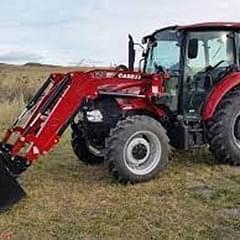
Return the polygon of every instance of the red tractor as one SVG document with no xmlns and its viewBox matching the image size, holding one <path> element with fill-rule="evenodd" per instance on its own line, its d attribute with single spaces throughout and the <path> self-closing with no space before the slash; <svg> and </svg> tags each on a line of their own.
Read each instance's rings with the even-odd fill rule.
<svg viewBox="0 0 240 240">
<path fill-rule="evenodd" d="M 210 150 L 219 162 L 236 165 L 240 163 L 240 73 L 239 69 L 240 51 L 240 23 L 207 23 L 185 26 L 172 26 L 158 30 L 152 34 L 144 37 L 142 43 L 146 45 L 146 49 L 143 53 L 143 58 L 140 62 L 139 71 L 134 71 L 135 53 L 135 44 L 130 36 L 129 43 L 129 64 L 128 68 L 122 65 L 115 70 L 96 70 L 85 72 L 73 72 L 65 74 L 52 74 L 39 90 L 13 125 L 8 130 L 4 137 L 0 146 L 0 205 L 3 210 L 21 199 L 25 194 L 22 188 L 18 185 L 16 178 L 30 166 L 40 155 L 44 155 L 59 142 L 61 136 L 70 124 L 72 128 L 72 142 L 73 150 L 80 160 L 88 164 L 98 164 L 104 162 L 114 178 L 121 183 L 134 183 L 147 181 L 153 178 L 167 166 L 171 146 L 177 149 L 188 149 L 210 144 Z"/>
</svg>

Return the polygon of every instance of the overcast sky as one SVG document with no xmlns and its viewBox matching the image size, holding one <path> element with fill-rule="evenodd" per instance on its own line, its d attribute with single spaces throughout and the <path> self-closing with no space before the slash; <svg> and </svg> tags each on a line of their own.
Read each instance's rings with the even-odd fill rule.
<svg viewBox="0 0 240 240">
<path fill-rule="evenodd" d="M 19 64 L 26 62 L 37 62 L 57 64 L 75 64 L 87 62 L 99 65 L 114 63 L 126 63 L 127 55 L 127 37 L 128 33 L 132 33 L 135 39 L 140 41 L 141 37 L 161 27 L 168 25 L 192 23 L 202 21 L 240 21 L 240 0 L 203 0 L 199 1 L 187 0 L 170 0 L 166 1 L 160 0 L 53 0 L 46 1 L 42 0 L 1 0 L 0 9 L 0 62 L 18 63 Z"/>
</svg>

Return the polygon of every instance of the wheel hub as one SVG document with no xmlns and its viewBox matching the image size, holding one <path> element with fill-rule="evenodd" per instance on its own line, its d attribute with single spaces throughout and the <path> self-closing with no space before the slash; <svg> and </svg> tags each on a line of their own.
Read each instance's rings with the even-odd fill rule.
<svg viewBox="0 0 240 240">
<path fill-rule="evenodd" d="M 236 138 L 240 141 L 240 117 L 238 117 L 238 119 L 236 121 L 234 128 L 234 133 Z"/>
<path fill-rule="evenodd" d="M 146 156 L 147 152 L 147 148 L 146 146 L 142 144 L 139 144 L 135 146 L 134 147 L 132 151 L 132 154 L 135 159 L 140 160 L 142 159 Z"/>
<path fill-rule="evenodd" d="M 149 156 L 150 152 L 150 146 L 147 140 L 143 138 L 138 137 L 133 139 L 128 146 L 127 151 L 127 156 L 130 163 L 134 164 L 139 165 L 145 162 Z"/>
<path fill-rule="evenodd" d="M 87 147 L 90 152 L 91 153 L 96 156 L 99 157 L 104 157 L 104 148 L 105 147 L 101 146 L 91 143 L 88 139 L 86 142 Z"/>
<path fill-rule="evenodd" d="M 139 131 L 132 135 L 128 140 L 125 145 L 124 150 L 124 160 L 126 165 L 129 170 L 135 174 L 139 175 L 143 175 L 147 174 L 153 170 L 160 160 L 161 158 L 162 153 L 162 149 L 161 144 L 159 139 L 155 133 L 148 131 Z"/>
</svg>

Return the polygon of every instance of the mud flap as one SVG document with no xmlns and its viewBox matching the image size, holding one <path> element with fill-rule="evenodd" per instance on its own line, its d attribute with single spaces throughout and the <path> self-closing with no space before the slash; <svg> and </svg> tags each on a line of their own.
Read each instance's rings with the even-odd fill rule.
<svg viewBox="0 0 240 240">
<path fill-rule="evenodd" d="M 1 158 L 3 157 L 0 154 L 0 213 L 12 207 L 15 203 L 19 202 L 22 198 L 26 196 L 26 194 L 22 188 L 18 183 L 16 179 L 11 175 L 9 171 L 4 164 Z"/>
</svg>

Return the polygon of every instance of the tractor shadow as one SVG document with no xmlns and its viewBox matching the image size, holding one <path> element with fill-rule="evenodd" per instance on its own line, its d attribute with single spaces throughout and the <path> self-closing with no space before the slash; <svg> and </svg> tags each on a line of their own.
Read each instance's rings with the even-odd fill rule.
<svg viewBox="0 0 240 240">
<path fill-rule="evenodd" d="M 209 150 L 208 147 L 204 146 L 206 147 L 197 148 L 189 150 L 175 150 L 177 149 L 172 150 L 172 153 L 170 157 L 170 162 L 173 162 L 181 164 L 188 164 L 186 163 L 193 164 L 203 164 L 211 166 L 218 165 L 220 165 L 221 164 L 217 161 Z"/>
<path fill-rule="evenodd" d="M 80 182 L 84 184 L 96 185 L 107 184 L 116 184 L 116 181 L 113 179 L 104 163 L 97 165 L 91 166 L 93 165 L 87 165 L 78 160 L 73 154 L 69 154 L 68 161 L 64 162 L 58 161 L 56 159 L 56 164 L 54 164 L 54 167 L 50 167 L 49 171 L 52 175 L 55 180 L 75 182 Z M 175 167 L 182 169 L 184 172 L 184 168 L 188 166 L 190 167 L 194 167 L 194 165 L 203 165 L 212 166 L 221 165 L 216 160 L 207 147 L 202 147 L 202 148 L 185 151 L 181 150 L 173 150 L 170 158 L 169 165 Z M 59 174 L 60 171 L 63 174 Z"/>
</svg>

